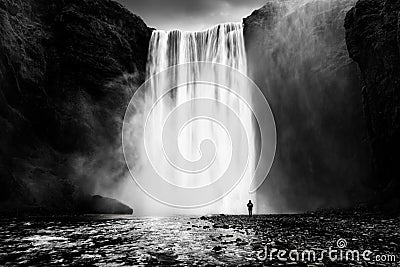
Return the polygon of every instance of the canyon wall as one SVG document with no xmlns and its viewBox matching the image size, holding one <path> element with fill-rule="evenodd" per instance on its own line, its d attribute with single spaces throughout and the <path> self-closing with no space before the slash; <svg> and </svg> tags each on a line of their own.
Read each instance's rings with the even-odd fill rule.
<svg viewBox="0 0 400 267">
<path fill-rule="evenodd" d="M 398 207 L 399 169 L 399 95 L 399 2 L 391 0 L 341 0 L 331 1 L 313 0 L 304 5 L 293 4 L 298 1 L 269 1 L 243 21 L 250 75 L 265 94 L 275 115 L 278 137 L 276 160 L 268 178 L 257 195 L 262 210 L 281 212 L 295 212 L 327 207 L 344 207 L 370 200 L 376 203 L 380 199 L 391 207 Z M 127 101 L 144 79 L 148 45 L 151 31 L 141 19 L 113 1 L 77 0 L 16 0 L 0 0 L 0 141 L 0 211 L 43 209 L 54 211 L 74 211 L 76 200 L 86 193 L 96 193 L 96 187 L 110 188 L 125 175 L 126 169 L 121 153 L 119 137 L 123 114 Z"/>
<path fill-rule="evenodd" d="M 399 210 L 400 204 L 399 190 L 400 186 L 400 87 L 400 1 L 390 0 L 360 0 L 347 14 L 345 23 L 347 44 L 350 57 L 356 61 L 360 69 L 362 80 L 362 93 L 363 105 L 367 123 L 369 136 L 369 141 L 372 145 L 374 174 L 376 182 L 377 198 L 377 204 L 391 210 Z"/>
<path fill-rule="evenodd" d="M 316 0 L 314 1 L 268 1 L 267 4 L 244 19 L 244 29 L 249 67 L 249 74 L 265 94 L 272 108 L 276 120 L 278 139 L 276 158 L 268 178 L 257 194 L 258 205 L 264 205 L 264 209 L 280 212 L 299 212 L 321 208 L 338 207 L 346 207 L 368 200 L 372 188 L 370 147 L 365 127 L 361 97 L 361 85 L 356 64 L 350 59 L 346 48 L 344 22 L 346 12 L 354 5 L 356 1 L 340 0 L 330 1 Z"/>
<path fill-rule="evenodd" d="M 2 210 L 47 209 L 56 211 L 75 210 L 74 201 L 87 188 L 93 188 L 101 177 L 96 171 L 104 168 L 105 164 L 109 168 L 120 168 L 119 172 L 124 172 L 125 166 L 114 159 L 122 154 L 114 155 L 114 149 L 119 147 L 119 136 L 123 114 L 132 89 L 144 80 L 147 52 L 151 31 L 140 18 L 113 1 L 77 0 L 50 1 L 46 0 L 0 0 L 0 195 L 0 206 Z M 92 164 L 90 172 L 82 166 Z M 112 180 L 119 177 L 107 177 Z"/>
</svg>

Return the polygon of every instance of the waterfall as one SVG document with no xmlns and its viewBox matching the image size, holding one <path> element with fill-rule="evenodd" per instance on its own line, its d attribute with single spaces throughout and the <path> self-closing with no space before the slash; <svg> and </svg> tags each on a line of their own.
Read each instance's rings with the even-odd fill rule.
<svg viewBox="0 0 400 267">
<path fill-rule="evenodd" d="M 210 29 L 199 32 L 187 32 L 175 30 L 173 31 L 153 31 L 149 47 L 149 55 L 147 65 L 147 75 L 148 77 L 169 67 L 175 65 L 190 62 L 201 61 L 205 61 L 223 64 L 233 68 L 237 69 L 243 73 L 247 72 L 247 64 L 244 43 L 242 23 L 227 23 L 218 25 Z"/>
<path fill-rule="evenodd" d="M 239 97 L 228 90 L 223 90 L 216 85 L 198 84 L 190 84 L 179 87 L 177 81 L 182 77 L 190 77 L 195 80 L 205 75 L 212 76 L 212 80 L 217 84 L 224 83 L 232 86 L 242 86 L 238 95 L 251 100 L 251 94 L 244 84 L 239 85 L 240 81 L 228 71 L 219 71 L 202 67 L 202 62 L 220 63 L 245 75 L 247 70 L 247 63 L 245 51 L 242 25 L 238 23 L 225 23 L 201 32 L 165 31 L 154 31 L 150 41 L 147 68 L 147 78 L 151 86 L 146 90 L 144 98 L 144 109 L 150 110 L 158 99 L 162 99 L 151 112 L 152 122 L 146 128 L 147 147 L 137 154 L 139 159 L 147 156 L 156 160 L 153 167 L 170 183 L 179 187 L 190 188 L 197 188 L 211 184 L 217 181 L 227 168 L 238 168 L 242 165 L 242 161 L 247 160 L 247 168 L 238 184 L 225 196 L 212 205 L 198 209 L 194 212 L 232 213 L 231 214 L 245 213 L 247 200 L 252 199 L 249 191 L 252 175 L 256 165 L 254 143 L 255 136 L 251 109 Z M 180 130 L 173 129 L 175 125 L 169 126 L 164 124 L 168 116 L 173 110 L 189 101 L 200 98 L 215 100 L 210 107 L 213 114 L 229 126 L 235 125 L 235 115 L 239 118 L 247 136 L 240 135 L 240 129 L 232 128 L 231 132 L 226 132 L 226 128 L 215 121 L 205 120 L 196 120 L 190 121 Z M 171 168 L 171 162 L 165 160 L 165 156 L 160 148 L 170 143 L 176 143 L 180 150 L 171 154 L 170 160 L 175 162 L 178 166 L 183 164 L 187 161 L 191 163 L 206 157 L 199 148 L 204 140 L 211 140 L 215 146 L 215 157 L 207 168 L 191 173 L 183 172 L 178 168 Z M 154 75 L 174 66 L 185 63 L 192 63 L 189 68 L 179 69 L 163 80 L 153 79 Z M 195 117 L 195 113 L 202 107 L 192 104 L 186 112 L 178 111 L 175 117 Z M 240 147 L 235 149 L 231 147 L 230 139 L 239 140 Z M 157 137 L 162 132 L 169 136 L 163 144 Z M 162 88 L 166 87 L 175 88 L 166 95 Z M 144 174 L 149 167 L 144 165 L 139 167 Z M 218 192 L 223 190 L 217 186 L 211 191 Z M 234 113 L 228 111 L 221 106 L 229 106 Z M 242 170 L 230 170 L 231 174 Z M 245 151 L 249 152 L 246 160 Z M 137 120 L 146 121 L 143 117 Z"/>
</svg>

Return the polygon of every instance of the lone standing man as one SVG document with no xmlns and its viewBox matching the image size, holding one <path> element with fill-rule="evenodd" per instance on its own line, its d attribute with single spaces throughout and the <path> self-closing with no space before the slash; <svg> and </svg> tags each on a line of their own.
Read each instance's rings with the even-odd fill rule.
<svg viewBox="0 0 400 267">
<path fill-rule="evenodd" d="M 252 216 L 253 203 L 251 201 L 250 199 L 247 205 L 248 210 L 249 214 L 249 217 L 253 217 Z"/>
</svg>

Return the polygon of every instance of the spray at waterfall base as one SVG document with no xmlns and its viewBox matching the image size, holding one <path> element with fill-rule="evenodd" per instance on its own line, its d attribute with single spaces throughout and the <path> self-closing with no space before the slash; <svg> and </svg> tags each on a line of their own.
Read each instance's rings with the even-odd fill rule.
<svg viewBox="0 0 400 267">
<path fill-rule="evenodd" d="M 157 201 L 170 207 L 191 209 L 196 208 L 196 212 L 220 212 L 238 214 L 246 212 L 245 203 L 263 182 L 271 168 L 276 148 L 276 135 L 275 124 L 272 112 L 264 96 L 255 84 L 246 75 L 247 68 L 244 47 L 242 26 L 238 24 L 223 24 L 207 31 L 195 33 L 171 32 L 154 32 L 150 44 L 148 66 L 148 80 L 140 87 L 132 98 L 125 114 L 122 139 L 125 159 L 136 185 L 148 196 Z M 256 150 L 257 141 L 260 149 Z"/>
</svg>

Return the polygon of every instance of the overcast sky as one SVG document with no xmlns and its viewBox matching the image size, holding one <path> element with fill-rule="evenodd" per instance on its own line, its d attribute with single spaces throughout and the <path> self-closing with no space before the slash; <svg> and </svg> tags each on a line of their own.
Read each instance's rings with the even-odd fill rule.
<svg viewBox="0 0 400 267">
<path fill-rule="evenodd" d="M 202 30 L 213 26 L 219 23 L 228 22 L 240 22 L 245 17 L 251 14 L 252 11 L 262 6 L 267 0 L 116 0 L 124 5 L 134 13 L 140 16 L 145 21 L 148 26 L 158 29 L 169 30 L 175 29 L 186 30 Z"/>
</svg>

